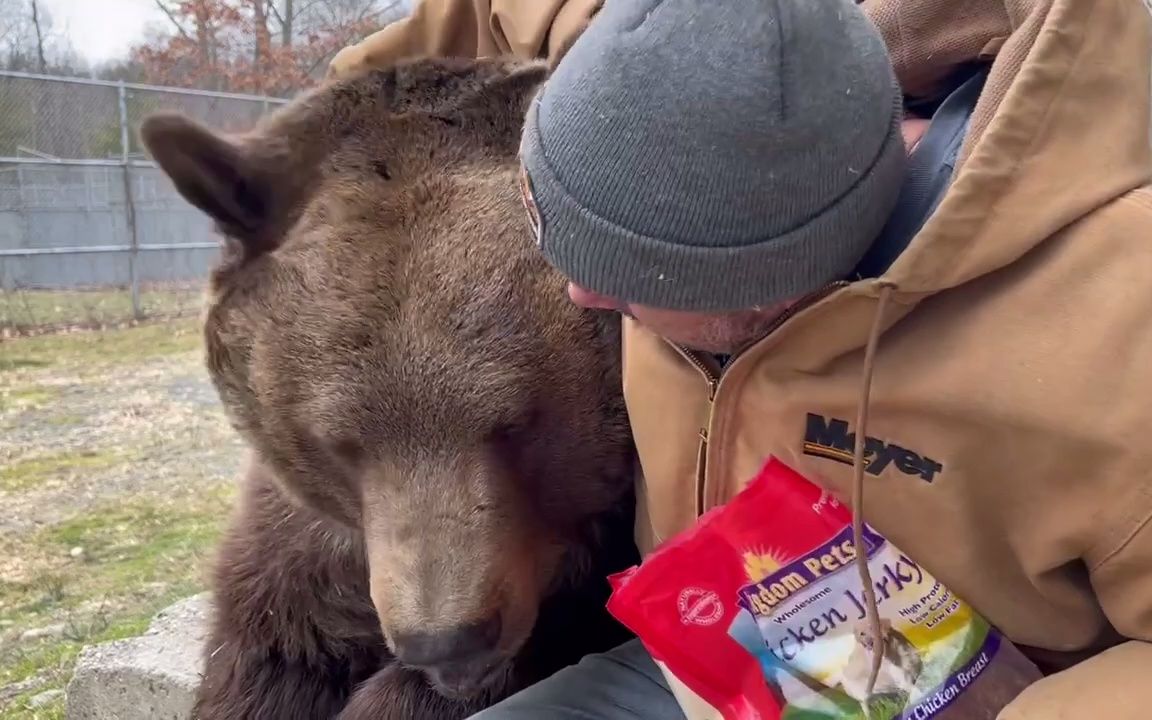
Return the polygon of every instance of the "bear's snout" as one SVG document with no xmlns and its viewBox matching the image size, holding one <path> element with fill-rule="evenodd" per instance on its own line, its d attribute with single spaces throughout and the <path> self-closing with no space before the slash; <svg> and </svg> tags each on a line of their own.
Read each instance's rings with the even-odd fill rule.
<svg viewBox="0 0 1152 720">
<path fill-rule="evenodd" d="M 490 691 L 509 675 L 511 661 L 531 635 L 542 597 L 556 578 L 564 545 L 550 541 L 538 524 L 528 498 L 517 489 L 523 485 L 482 452 L 464 453 L 434 462 L 410 462 L 397 467 L 395 459 L 364 480 L 364 524 L 371 596 L 390 651 L 403 665 L 422 672 L 433 687 L 448 697 L 471 698 Z"/>
<path fill-rule="evenodd" d="M 435 632 L 396 633 L 393 638 L 395 656 L 405 665 L 422 670 L 435 685 L 448 695 L 467 697 L 483 691 L 504 670 L 507 658 L 498 650 L 502 632 L 502 620 L 498 613 L 485 620 Z"/>
<path fill-rule="evenodd" d="M 400 633 L 393 636 L 394 651 L 398 659 L 410 666 L 429 668 L 451 663 L 466 663 L 476 660 L 486 660 L 496 649 L 501 636 L 502 621 L 499 614 L 495 614 L 488 619 L 442 631 L 428 632 Z"/>
</svg>

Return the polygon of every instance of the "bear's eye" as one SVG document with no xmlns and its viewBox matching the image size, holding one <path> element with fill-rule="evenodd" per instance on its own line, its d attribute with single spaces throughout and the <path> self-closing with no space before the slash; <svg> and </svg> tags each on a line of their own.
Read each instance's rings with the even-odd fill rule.
<svg viewBox="0 0 1152 720">
<path fill-rule="evenodd" d="M 533 431 L 540 421 L 542 415 L 536 407 L 532 406 L 524 409 L 521 413 L 496 425 L 489 435 L 489 441 L 505 442 L 522 440 L 526 434 Z"/>
<path fill-rule="evenodd" d="M 498 445 L 513 443 L 521 436 L 527 428 L 523 423 L 517 422 L 509 422 L 497 425 L 488 435 L 488 441 Z"/>
<path fill-rule="evenodd" d="M 348 438 L 341 438 L 329 441 L 328 445 L 332 453 L 342 462 L 352 465 L 358 465 L 363 459 L 365 454 L 362 446 L 358 441 Z"/>
</svg>

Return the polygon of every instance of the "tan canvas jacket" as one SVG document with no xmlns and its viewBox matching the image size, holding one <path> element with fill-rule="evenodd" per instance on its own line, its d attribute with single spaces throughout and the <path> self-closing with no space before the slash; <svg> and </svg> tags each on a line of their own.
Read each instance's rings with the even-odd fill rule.
<svg viewBox="0 0 1152 720">
<path fill-rule="evenodd" d="M 344 49 L 334 57 L 329 66 L 329 76 L 340 76 L 362 68 L 387 66 L 401 59 L 416 57 L 487 57 L 499 55 L 511 55 L 523 58 L 545 58 L 555 62 L 582 31 L 602 4 L 602 0 L 425 0 L 416 3 L 410 15 L 381 29 L 361 42 Z"/>
<path fill-rule="evenodd" d="M 1152 247 L 1152 144 L 1150 138 L 1152 15 L 1141 0 L 880 0 L 863 4 L 884 34 L 902 83 L 909 95 L 926 97 L 960 62 L 996 57 L 950 190 L 931 218 L 883 277 L 827 288 L 801 304 L 765 338 L 737 357 L 721 377 L 709 359 L 681 351 L 629 322 L 624 344 L 625 390 L 645 477 L 638 538 L 645 550 L 690 526 L 700 513 L 730 499 L 774 455 L 846 499 L 850 494 L 851 454 L 869 331 L 880 330 L 868 403 L 865 518 L 1025 649 L 1050 674 L 1002 712 L 999 720 L 1143 720 L 1152 717 L 1152 444 Z M 424 1 L 410 31 L 386 29 L 340 59 L 334 72 L 409 54 L 466 54 L 485 47 L 535 57 L 565 47 L 558 34 L 586 22 L 592 2 L 478 3 Z M 460 34 L 431 20 L 467 16 Z M 483 42 L 470 38 L 476 28 L 489 28 Z M 691 717 L 698 718 L 690 697 L 680 694 Z"/>
</svg>

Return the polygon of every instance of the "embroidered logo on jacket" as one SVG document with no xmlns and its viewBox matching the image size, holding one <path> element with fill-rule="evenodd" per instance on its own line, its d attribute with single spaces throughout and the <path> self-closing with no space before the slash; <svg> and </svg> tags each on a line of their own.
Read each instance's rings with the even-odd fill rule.
<svg viewBox="0 0 1152 720">
<path fill-rule="evenodd" d="M 855 442 L 855 433 L 850 431 L 849 422 L 835 418 L 828 418 L 808 412 L 803 449 L 805 455 L 833 460 L 848 465 L 852 465 Z M 907 448 L 872 437 L 866 437 L 864 448 L 865 471 L 872 475 L 878 475 L 891 465 L 907 475 L 917 476 L 930 483 L 944 469 L 942 464 Z"/>
</svg>

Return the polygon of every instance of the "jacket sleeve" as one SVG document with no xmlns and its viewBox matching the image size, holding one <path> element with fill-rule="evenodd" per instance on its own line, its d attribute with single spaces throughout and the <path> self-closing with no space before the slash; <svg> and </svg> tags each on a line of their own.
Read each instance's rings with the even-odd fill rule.
<svg viewBox="0 0 1152 720">
<path fill-rule="evenodd" d="M 510 55 L 523 59 L 545 59 L 554 64 L 586 26 L 602 4 L 602 0 L 418 0 L 409 16 L 387 25 L 358 43 L 341 50 L 329 64 L 328 77 L 340 77 L 362 69 L 384 67 L 405 59 L 420 57 L 483 57 Z"/>
<path fill-rule="evenodd" d="M 1146 519 L 1120 550 L 1108 556 L 1093 569 L 1091 575 L 1098 599 L 1112 624 L 1128 641 L 1066 670 L 1047 677 L 1030 687 L 999 714 L 998 720 L 1051 720 L 1105 717 L 1109 720 L 1146 720 L 1152 707 L 1152 597 L 1152 519 Z"/>
</svg>

